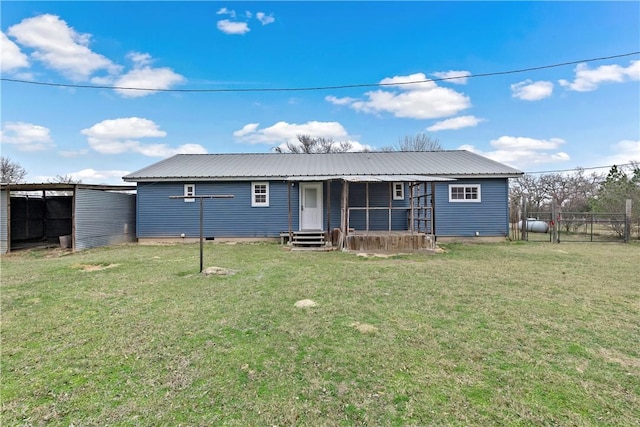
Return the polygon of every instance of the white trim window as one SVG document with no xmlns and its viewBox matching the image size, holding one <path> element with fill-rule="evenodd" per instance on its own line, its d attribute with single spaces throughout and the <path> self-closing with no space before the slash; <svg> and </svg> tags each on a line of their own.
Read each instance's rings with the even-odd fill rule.
<svg viewBox="0 0 640 427">
<path fill-rule="evenodd" d="M 473 202 L 477 203 L 481 202 L 481 186 L 478 184 L 469 185 L 451 184 L 449 186 L 449 202 Z"/>
<path fill-rule="evenodd" d="M 402 182 L 394 182 L 393 185 L 393 200 L 404 200 L 404 183 Z"/>
<path fill-rule="evenodd" d="M 191 196 L 195 196 L 195 184 L 184 184 L 184 193 L 185 199 L 184 197 L 184 202 L 194 202 L 196 198 L 188 198 Z"/>
<path fill-rule="evenodd" d="M 251 204 L 252 207 L 269 207 L 269 182 L 252 182 L 251 187 L 252 191 Z"/>
</svg>

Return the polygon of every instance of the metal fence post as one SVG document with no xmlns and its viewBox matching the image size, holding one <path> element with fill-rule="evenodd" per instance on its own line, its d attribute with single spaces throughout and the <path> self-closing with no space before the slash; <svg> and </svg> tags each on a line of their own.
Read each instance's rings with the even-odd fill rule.
<svg viewBox="0 0 640 427">
<path fill-rule="evenodd" d="M 625 212 L 625 243 L 629 243 L 630 242 L 631 234 L 631 227 L 632 205 L 632 199 L 627 199 L 626 201 Z"/>
<path fill-rule="evenodd" d="M 558 222 L 558 205 L 556 199 L 554 198 L 552 202 L 552 208 L 551 217 L 552 227 L 551 231 L 552 235 L 552 243 L 559 243 L 558 230 L 559 225 Z"/>
<path fill-rule="evenodd" d="M 522 216 L 521 221 L 522 226 L 521 227 L 521 238 L 524 242 L 528 240 L 527 229 L 527 217 L 526 204 L 526 200 L 524 196 L 522 198 L 522 208 L 521 212 Z"/>
</svg>

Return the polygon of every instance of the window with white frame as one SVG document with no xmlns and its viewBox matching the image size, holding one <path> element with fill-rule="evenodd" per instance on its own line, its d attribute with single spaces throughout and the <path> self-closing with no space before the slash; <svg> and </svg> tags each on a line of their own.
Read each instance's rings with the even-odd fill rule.
<svg viewBox="0 0 640 427">
<path fill-rule="evenodd" d="M 196 198 L 189 198 L 190 196 L 194 196 L 195 194 L 195 184 L 185 184 L 184 187 L 184 193 L 185 199 L 184 197 L 184 202 L 194 202 Z"/>
<path fill-rule="evenodd" d="M 469 185 L 449 184 L 449 202 L 481 202 L 481 187 L 479 184 Z"/>
<path fill-rule="evenodd" d="M 251 188 L 252 186 L 252 207 L 269 207 L 269 182 L 253 182 Z"/>
<path fill-rule="evenodd" d="M 404 183 L 400 182 L 394 182 L 393 185 L 393 200 L 404 200 Z"/>
</svg>

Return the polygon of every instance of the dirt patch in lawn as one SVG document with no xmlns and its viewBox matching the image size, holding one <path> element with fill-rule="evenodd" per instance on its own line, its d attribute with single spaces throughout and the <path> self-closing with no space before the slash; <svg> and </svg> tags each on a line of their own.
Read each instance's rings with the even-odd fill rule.
<svg viewBox="0 0 640 427">
<path fill-rule="evenodd" d="M 228 276 L 236 274 L 237 272 L 236 270 L 228 269 L 220 267 L 214 267 L 209 267 L 205 268 L 202 272 L 205 276 Z"/>
<path fill-rule="evenodd" d="M 75 268 L 86 272 L 92 272 L 99 271 L 116 267 L 120 264 L 116 264 L 110 263 L 112 264 L 83 264 L 75 266 Z"/>
<path fill-rule="evenodd" d="M 378 332 L 378 328 L 373 325 L 366 323 L 355 322 L 350 325 L 363 334 L 374 334 Z"/>
<path fill-rule="evenodd" d="M 627 356 L 620 352 L 610 349 L 606 349 L 602 348 L 604 349 L 600 349 L 600 354 L 609 362 L 616 363 L 627 368 L 640 369 L 640 359 Z"/>
<path fill-rule="evenodd" d="M 297 308 L 306 308 L 313 307 L 317 306 L 317 303 L 315 301 L 308 299 L 305 299 L 298 301 L 293 305 Z"/>
</svg>

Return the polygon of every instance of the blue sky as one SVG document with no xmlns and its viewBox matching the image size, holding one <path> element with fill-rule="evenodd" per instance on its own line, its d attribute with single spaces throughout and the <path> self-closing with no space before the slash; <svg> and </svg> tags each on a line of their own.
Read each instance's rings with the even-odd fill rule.
<svg viewBox="0 0 640 427">
<path fill-rule="evenodd" d="M 44 182 L 58 175 L 70 175 L 87 183 L 122 183 L 120 177 L 176 153 L 267 152 L 302 133 L 352 142 L 354 148 L 378 149 L 396 144 L 399 138 L 425 131 L 447 149 L 468 149 L 526 171 L 560 170 L 640 161 L 640 54 L 520 73 L 480 77 L 465 76 L 529 68 L 640 51 L 640 2 L 79 2 L 1 2 L 2 78 L 52 84 L 103 86 L 102 90 L 1 82 L 1 153 L 24 166 L 29 182 Z M 113 86 L 158 89 L 265 89 L 377 84 L 387 85 L 306 91 L 170 92 L 116 90 Z M 402 85 L 396 84 L 452 76 L 460 79 Z"/>
</svg>

